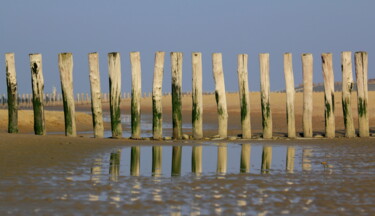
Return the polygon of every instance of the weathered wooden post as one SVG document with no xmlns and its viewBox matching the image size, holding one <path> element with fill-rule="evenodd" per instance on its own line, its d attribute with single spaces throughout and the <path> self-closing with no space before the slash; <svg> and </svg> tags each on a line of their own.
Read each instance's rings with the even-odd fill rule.
<svg viewBox="0 0 375 216">
<path fill-rule="evenodd" d="M 312 138 L 313 134 L 312 123 L 313 101 L 313 58 L 312 54 L 308 53 L 306 53 L 301 56 L 302 60 L 303 80 L 303 132 L 303 136 L 306 138 Z"/>
<path fill-rule="evenodd" d="M 181 93 L 182 83 L 182 60 L 183 54 L 179 52 L 172 52 L 171 54 L 171 58 L 172 80 L 172 106 L 173 134 L 173 139 L 181 139 L 182 137 L 182 115 L 181 111 L 182 107 Z"/>
<path fill-rule="evenodd" d="M 238 75 L 239 91 L 239 95 L 241 111 L 241 118 L 242 134 L 242 138 L 245 139 L 250 139 L 251 137 L 251 131 L 250 110 L 249 88 L 248 83 L 248 55 L 246 54 L 239 54 L 238 57 L 238 69 L 237 71 Z"/>
<path fill-rule="evenodd" d="M 73 88 L 73 58 L 72 53 L 60 53 L 58 56 L 59 67 L 61 84 L 63 100 L 64 111 L 65 127 L 65 136 L 76 136 L 75 108 Z"/>
<path fill-rule="evenodd" d="M 141 89 L 141 64 L 140 53 L 138 52 L 132 52 L 130 53 L 130 57 L 132 72 L 132 88 L 131 109 L 131 128 L 132 138 L 137 139 L 141 138 L 141 98 L 142 94 Z"/>
<path fill-rule="evenodd" d="M 222 62 L 222 54 L 220 53 L 213 53 L 212 58 L 213 69 L 213 73 L 215 84 L 215 95 L 217 104 L 218 120 L 218 135 L 222 138 L 227 138 L 227 133 L 228 115 L 227 108 L 226 95 L 224 77 Z"/>
<path fill-rule="evenodd" d="M 222 174 L 220 175 L 226 174 L 227 170 L 227 144 L 223 143 L 222 143 L 218 145 L 217 158 L 217 174 Z"/>
<path fill-rule="evenodd" d="M 112 137 L 114 138 L 118 138 L 122 137 L 121 113 L 120 109 L 121 96 L 121 68 L 120 53 L 114 52 L 108 54 L 108 65 L 109 77 L 110 99 L 110 107 L 111 123 Z"/>
<path fill-rule="evenodd" d="M 293 72 L 292 55 L 291 53 L 285 53 L 284 56 L 284 71 L 286 87 L 286 101 L 287 117 L 288 133 L 288 137 L 291 138 L 295 138 L 296 136 L 295 121 L 295 110 L 294 106 L 295 96 L 294 75 Z"/>
<path fill-rule="evenodd" d="M 198 52 L 194 52 L 193 54 L 192 52 L 192 107 L 192 130 L 193 138 L 196 139 L 202 139 L 203 137 L 203 107 L 202 84 L 202 54 Z"/>
<path fill-rule="evenodd" d="M 335 126 L 334 105 L 334 77 L 332 61 L 332 53 L 323 53 L 322 56 L 322 68 L 324 81 L 325 105 L 325 136 L 328 138 L 334 138 L 335 136 Z"/>
<path fill-rule="evenodd" d="M 342 75 L 342 105 L 344 121 L 345 129 L 345 136 L 349 138 L 355 137 L 355 129 L 353 121 L 352 111 L 351 104 L 351 95 L 353 87 L 352 61 L 351 60 L 351 52 L 343 52 L 341 53 Z"/>
<path fill-rule="evenodd" d="M 359 136 L 362 137 L 369 137 L 369 127 L 368 104 L 368 56 L 367 52 L 356 52 L 355 55 L 355 66 L 357 86 L 357 94 L 358 112 L 359 132 Z"/>
<path fill-rule="evenodd" d="M 295 151 L 295 147 L 288 147 L 287 150 L 286 166 L 286 170 L 290 173 L 293 173 L 294 171 L 294 163 Z"/>
<path fill-rule="evenodd" d="M 249 144 L 242 144 L 241 149 L 241 154 L 240 171 L 242 173 L 249 173 L 250 171 L 250 163 L 251 145 Z"/>
<path fill-rule="evenodd" d="M 90 80 L 91 100 L 91 106 L 93 122 L 94 133 L 94 137 L 102 138 L 104 135 L 103 113 L 102 109 L 101 92 L 100 80 L 99 63 L 99 57 L 98 53 L 91 53 L 88 55 L 89 65 L 89 76 Z"/>
<path fill-rule="evenodd" d="M 202 146 L 193 146 L 192 149 L 192 172 L 196 174 L 196 175 L 200 175 L 202 172 Z"/>
<path fill-rule="evenodd" d="M 261 102 L 262 118 L 263 134 L 263 138 L 268 139 L 272 138 L 272 128 L 273 130 L 272 121 L 272 114 L 270 106 L 270 90 L 269 69 L 269 54 L 267 53 L 261 53 L 263 54 L 259 54 L 260 62 L 260 69 L 261 91 Z"/>
<path fill-rule="evenodd" d="M 8 96 L 7 100 L 8 104 L 8 133 L 18 133 L 18 103 L 17 84 L 16 75 L 15 62 L 14 53 L 5 53 L 6 70 L 7 90 Z"/>
<path fill-rule="evenodd" d="M 179 176 L 181 173 L 181 166 L 182 150 L 182 146 L 173 146 L 172 155 L 172 168 L 171 175 L 174 176 Z"/>
<path fill-rule="evenodd" d="M 130 174 L 132 176 L 139 176 L 140 174 L 140 146 L 135 146 L 131 147 L 131 157 Z"/>
<path fill-rule="evenodd" d="M 155 176 L 160 176 L 162 173 L 162 146 L 153 146 L 152 149 L 152 175 Z"/>
<path fill-rule="evenodd" d="M 162 124 L 163 120 L 162 115 L 162 86 L 164 71 L 164 62 L 165 52 L 156 52 L 155 55 L 154 71 L 153 86 L 152 98 L 153 118 L 153 138 L 156 139 L 161 139 L 163 136 L 163 131 Z"/>
<path fill-rule="evenodd" d="M 32 87 L 33 99 L 32 97 L 34 116 L 34 131 L 36 135 L 45 135 L 46 133 L 45 123 L 44 110 L 44 82 L 42 68 L 42 55 L 40 54 L 30 54 L 29 56 L 30 60 L 30 64 L 32 81 Z"/>
<path fill-rule="evenodd" d="M 263 149 L 262 157 L 261 172 L 264 173 L 269 173 L 270 168 L 271 170 L 272 158 L 272 147 L 270 146 L 264 146 Z"/>
</svg>

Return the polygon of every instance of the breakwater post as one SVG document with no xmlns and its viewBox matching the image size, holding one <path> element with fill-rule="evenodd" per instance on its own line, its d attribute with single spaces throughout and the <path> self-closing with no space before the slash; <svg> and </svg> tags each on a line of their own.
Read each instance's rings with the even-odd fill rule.
<svg viewBox="0 0 375 216">
<path fill-rule="evenodd" d="M 180 52 L 172 52 L 171 55 L 171 60 L 172 82 L 172 110 L 173 132 L 173 139 L 181 139 L 182 137 L 182 100 L 181 96 L 182 86 L 182 60 L 183 54 Z"/>
<path fill-rule="evenodd" d="M 6 69 L 7 91 L 8 96 L 7 100 L 8 106 L 8 133 L 18 133 L 18 103 L 17 84 L 16 75 L 15 60 L 14 53 L 6 53 L 5 56 Z"/>
<path fill-rule="evenodd" d="M 359 132 L 359 136 L 362 137 L 369 137 L 369 128 L 368 105 L 368 56 L 367 52 L 356 52 L 355 55 L 355 66 L 357 85 L 357 94 L 358 112 Z"/>
<path fill-rule="evenodd" d="M 249 89 L 248 82 L 248 55 L 246 54 L 239 54 L 238 57 L 238 67 L 237 71 L 238 75 L 239 93 L 240 104 L 241 112 L 241 117 L 242 137 L 244 139 L 250 139 L 252 134 L 251 133 L 250 107 Z"/>
<path fill-rule="evenodd" d="M 303 136 L 306 138 L 312 138 L 313 134 L 312 123 L 313 101 L 313 55 L 310 53 L 306 53 L 301 56 L 302 60 L 303 80 L 303 132 Z"/>
<path fill-rule="evenodd" d="M 34 131 L 36 135 L 45 135 L 46 133 L 45 121 L 44 110 L 44 81 L 42 67 L 42 55 L 40 54 L 30 54 L 29 56 L 30 62 L 32 86 L 32 91 L 33 95 L 32 99 L 34 116 Z"/>
<path fill-rule="evenodd" d="M 261 84 L 260 82 L 261 92 L 261 106 L 262 118 L 263 134 L 263 138 L 268 139 L 272 138 L 272 128 L 273 130 L 272 121 L 272 114 L 270 106 L 270 90 L 269 69 L 269 54 L 267 53 L 261 53 L 263 54 L 259 54 L 260 64 L 260 78 Z"/>
<path fill-rule="evenodd" d="M 104 135 L 103 113 L 102 108 L 101 90 L 100 81 L 99 62 L 99 58 L 98 53 L 91 53 L 88 55 L 89 67 L 89 77 L 90 81 L 91 99 L 91 106 L 93 122 L 94 133 L 94 137 L 102 138 Z"/>
<path fill-rule="evenodd" d="M 222 54 L 220 53 L 215 53 L 212 55 L 213 73 L 215 84 L 215 95 L 217 104 L 218 120 L 218 135 L 222 138 L 227 138 L 227 130 L 228 118 L 227 105 L 225 87 L 224 76 L 222 62 Z"/>
<path fill-rule="evenodd" d="M 202 54 L 197 52 L 193 52 L 195 53 L 192 53 L 192 130 L 193 138 L 196 139 L 202 139 L 203 137 L 203 108 L 202 85 Z"/>
<path fill-rule="evenodd" d="M 113 52 L 108 54 L 108 65 L 109 77 L 110 99 L 110 109 L 111 123 L 112 137 L 114 138 L 118 138 L 122 137 L 121 113 L 120 109 L 121 95 L 121 68 L 120 53 L 116 52 Z"/>
<path fill-rule="evenodd" d="M 334 103 L 334 77 L 333 70 L 332 57 L 332 53 L 323 53 L 321 57 L 322 59 L 322 69 L 324 81 L 324 90 L 325 112 L 325 137 L 328 138 L 334 138 L 335 136 L 335 121 L 334 108 L 335 110 Z"/>
<path fill-rule="evenodd" d="M 162 86 L 164 71 L 164 62 L 165 52 L 156 52 L 155 55 L 154 71 L 153 86 L 152 99 L 153 121 L 153 139 L 161 139 L 163 136 L 163 131 L 162 124 L 163 120 L 162 115 L 162 97 L 163 95 L 162 90 Z"/>
<path fill-rule="evenodd" d="M 65 126 L 65 135 L 68 136 L 75 137 L 76 135 L 75 109 L 74 99 L 73 86 L 73 58 L 72 53 L 61 53 L 58 55 L 58 59 L 60 75 L 61 84 L 63 99 L 64 112 Z"/>
<path fill-rule="evenodd" d="M 142 96 L 141 87 L 141 64 L 140 53 L 138 52 L 131 52 L 130 55 L 130 59 L 132 71 L 132 86 L 131 95 L 132 93 L 131 102 L 131 137 L 135 139 L 139 139 L 141 136 L 141 94 Z"/>
<path fill-rule="evenodd" d="M 292 54 L 290 53 L 285 53 L 284 56 L 284 71 L 286 87 L 286 113 L 287 117 L 288 133 L 288 137 L 291 138 L 295 138 L 296 136 L 295 121 L 295 108 L 294 104 L 295 100 L 295 95 L 294 78 L 293 69 L 292 58 Z"/>
<path fill-rule="evenodd" d="M 350 138 L 355 137 L 355 130 L 353 120 L 351 104 L 351 95 L 353 87 L 353 78 L 352 69 L 351 52 L 343 52 L 341 53 L 342 75 L 342 105 L 344 121 L 345 129 L 345 137 L 346 137 Z"/>
</svg>

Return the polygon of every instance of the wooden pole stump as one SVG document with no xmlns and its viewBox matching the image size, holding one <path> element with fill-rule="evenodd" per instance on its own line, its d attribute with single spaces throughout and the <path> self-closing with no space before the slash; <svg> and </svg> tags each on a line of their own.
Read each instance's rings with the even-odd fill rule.
<svg viewBox="0 0 375 216">
<path fill-rule="evenodd" d="M 181 114 L 182 106 L 181 90 L 182 88 L 182 60 L 183 54 L 179 52 L 172 52 L 171 55 L 171 59 L 172 81 L 172 109 L 173 131 L 173 139 L 181 139 L 182 137 L 182 112 Z"/>
<path fill-rule="evenodd" d="M 369 127 L 368 104 L 368 56 L 367 52 L 356 52 L 355 55 L 355 66 L 357 86 L 357 94 L 358 112 L 359 132 L 359 136 L 362 137 L 369 137 Z"/>
<path fill-rule="evenodd" d="M 215 84 L 215 96 L 217 104 L 218 120 L 218 135 L 222 138 L 227 138 L 228 117 L 227 106 L 226 97 L 225 86 L 223 69 L 222 62 L 222 54 L 220 53 L 213 53 L 212 58 L 213 69 L 213 73 Z"/>
<path fill-rule="evenodd" d="M 7 91 L 8 96 L 7 100 L 8 106 L 8 133 L 18 133 L 18 103 L 17 84 L 16 75 L 15 62 L 14 53 L 6 53 L 5 56 L 6 69 Z"/>
<path fill-rule="evenodd" d="M 100 80 L 99 63 L 99 57 L 98 53 L 91 53 L 88 55 L 89 65 L 89 76 L 90 80 L 91 100 L 91 106 L 93 122 L 94 133 L 94 137 L 101 138 L 104 136 L 104 131 L 103 116 L 102 105 Z"/>
<path fill-rule="evenodd" d="M 130 57 L 132 72 L 132 89 L 131 110 L 131 128 L 132 138 L 137 139 L 141 138 L 141 98 L 142 94 L 141 89 L 141 64 L 140 53 L 138 52 L 132 52 L 130 53 Z"/>
<path fill-rule="evenodd" d="M 120 53 L 114 52 L 108 54 L 108 69 L 109 73 L 110 103 L 111 126 L 112 133 L 112 137 L 115 138 L 121 138 L 122 136 L 121 113 L 120 109 L 121 95 L 121 68 Z"/>
<path fill-rule="evenodd" d="M 152 97 L 153 119 L 153 138 L 156 139 L 161 139 L 163 136 L 163 131 L 162 124 L 163 120 L 162 115 L 162 86 L 164 70 L 164 62 L 165 52 L 156 52 L 155 55 L 154 71 L 153 88 Z"/>
<path fill-rule="evenodd" d="M 42 55 L 40 54 L 30 54 L 29 56 L 30 60 L 30 64 L 32 81 L 32 91 L 33 95 L 32 99 L 34 116 L 34 131 L 36 135 L 45 135 L 46 133 L 45 123 L 44 108 L 44 81 L 42 69 Z"/>
<path fill-rule="evenodd" d="M 268 139 L 272 138 L 273 134 L 272 133 L 273 126 L 272 125 L 272 114 L 270 106 L 270 90 L 269 69 L 269 54 L 267 53 L 263 53 L 259 55 L 260 61 L 260 69 L 261 91 L 261 102 L 262 118 L 263 134 L 263 138 Z"/>
<path fill-rule="evenodd" d="M 325 136 L 328 138 L 334 138 L 335 136 L 335 126 L 334 105 L 334 77 L 332 59 L 332 54 L 330 53 L 323 53 L 322 56 L 322 68 L 324 81 L 324 85 L 325 113 Z"/>
<path fill-rule="evenodd" d="M 196 139 L 202 139 L 203 137 L 203 107 L 202 84 L 202 54 L 198 52 L 194 52 L 193 54 L 192 52 L 192 107 L 192 123 L 193 129 L 192 127 L 193 138 Z"/>
<path fill-rule="evenodd" d="M 355 137 L 355 129 L 353 119 L 351 104 L 351 95 L 353 87 L 352 63 L 351 58 L 351 52 L 343 52 L 341 53 L 342 75 L 342 105 L 344 121 L 345 129 L 345 136 L 349 138 Z"/>
<path fill-rule="evenodd" d="M 244 139 L 250 139 L 252 134 L 251 133 L 250 109 L 249 89 L 248 82 L 248 55 L 246 54 L 241 54 L 239 55 L 238 56 L 238 67 L 237 71 L 238 75 L 239 91 L 239 95 L 241 111 L 241 117 L 242 137 Z"/>
<path fill-rule="evenodd" d="M 303 134 L 305 138 L 312 138 L 313 136 L 312 122 L 313 102 L 313 58 L 312 54 L 308 53 L 304 53 L 306 54 L 302 54 L 302 59 L 303 81 L 303 119 L 302 117 L 303 123 Z"/>
<path fill-rule="evenodd" d="M 74 97 L 73 88 L 73 57 L 71 53 L 60 53 L 58 56 L 59 67 L 61 84 L 63 100 L 64 111 L 65 127 L 65 135 L 68 136 L 75 137 L 76 135 L 75 109 Z"/>
<path fill-rule="evenodd" d="M 286 104 L 288 132 L 288 137 L 291 138 L 296 138 L 295 119 L 295 105 L 294 107 L 295 99 L 295 93 L 294 78 L 293 69 L 292 58 L 292 54 L 290 53 L 285 53 L 284 56 L 284 71 L 286 87 Z"/>
</svg>

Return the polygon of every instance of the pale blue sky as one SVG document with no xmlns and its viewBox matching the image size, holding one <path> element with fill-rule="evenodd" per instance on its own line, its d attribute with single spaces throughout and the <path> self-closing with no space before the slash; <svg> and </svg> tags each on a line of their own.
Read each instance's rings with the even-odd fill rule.
<svg viewBox="0 0 375 216">
<path fill-rule="evenodd" d="M 226 87 L 228 91 L 237 91 L 237 53 L 249 53 L 249 70 L 250 90 L 259 90 L 259 66 L 258 53 L 269 52 L 271 66 L 270 70 L 271 90 L 283 89 L 285 85 L 283 74 L 283 52 L 293 52 L 295 84 L 301 83 L 302 77 L 300 54 L 310 52 L 314 54 L 314 79 L 317 83 L 322 81 L 320 53 L 325 52 L 332 52 L 334 57 L 335 81 L 341 80 L 340 61 L 340 51 L 369 51 L 369 77 L 375 77 L 373 67 L 375 48 L 375 0 L 317 0 L 311 1 L 293 0 L 254 1 L 236 0 L 227 1 L 217 0 L 168 0 L 131 1 L 119 0 L 66 0 L 62 1 L 52 0 L 2 0 L 0 11 L 0 79 L 3 83 L 0 87 L 0 94 L 6 93 L 4 53 L 14 51 L 16 58 L 16 67 L 20 93 L 31 92 L 31 83 L 28 54 L 38 52 L 43 54 L 43 69 L 45 80 L 45 92 L 50 92 L 54 85 L 60 90 L 60 85 L 57 61 L 57 54 L 61 52 L 72 52 L 74 57 L 74 92 L 89 92 L 88 66 L 87 53 L 97 51 L 100 55 L 100 65 L 102 92 L 108 92 L 107 52 L 117 51 L 121 53 L 122 61 L 122 91 L 130 91 L 131 81 L 129 51 L 140 51 L 142 61 L 143 91 L 150 92 L 152 85 L 154 53 L 161 50 L 166 52 L 164 91 L 171 91 L 170 64 L 169 51 L 179 51 L 184 53 L 183 72 L 183 91 L 191 91 L 191 52 L 198 51 L 203 53 L 204 91 L 212 91 L 214 87 L 212 75 L 211 56 L 212 52 L 222 52 Z"/>
</svg>

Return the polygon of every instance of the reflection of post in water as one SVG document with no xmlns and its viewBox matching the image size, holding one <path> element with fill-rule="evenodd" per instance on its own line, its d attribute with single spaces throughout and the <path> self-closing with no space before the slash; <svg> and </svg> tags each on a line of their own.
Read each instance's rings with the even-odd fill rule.
<svg viewBox="0 0 375 216">
<path fill-rule="evenodd" d="M 152 151 L 152 175 L 155 176 L 160 176 L 162 172 L 162 147 L 160 146 L 153 146 Z"/>
<path fill-rule="evenodd" d="M 182 146 L 173 146 L 172 155 L 172 168 L 171 175 L 174 176 L 179 176 L 181 173 L 181 164 L 182 150 Z"/>
<path fill-rule="evenodd" d="M 131 161 L 130 172 L 131 176 L 139 176 L 140 172 L 140 146 L 135 146 L 131 147 Z"/>
<path fill-rule="evenodd" d="M 120 164 L 121 150 L 117 150 L 117 152 L 115 152 L 111 153 L 110 158 L 110 165 L 109 172 L 111 180 L 116 181 L 118 180 L 119 172 L 120 168 Z"/>
<path fill-rule="evenodd" d="M 227 171 L 227 145 L 225 144 L 219 144 L 218 148 L 217 161 L 217 173 L 220 174 L 225 174 Z"/>
<path fill-rule="evenodd" d="M 270 168 L 271 170 L 272 156 L 272 147 L 270 146 L 264 146 L 263 148 L 262 159 L 261 172 L 264 173 L 269 173 Z"/>
<path fill-rule="evenodd" d="M 102 160 L 101 158 L 97 158 L 97 160 L 96 158 L 93 167 L 92 165 L 91 172 L 91 180 L 95 182 L 95 183 L 99 183 L 100 181 L 100 177 L 102 165 Z"/>
<path fill-rule="evenodd" d="M 288 147 L 287 150 L 286 167 L 287 172 L 289 173 L 293 173 L 294 171 L 294 162 L 295 152 L 295 148 L 293 147 Z"/>
<path fill-rule="evenodd" d="M 202 172 L 202 146 L 193 146 L 192 149 L 192 172 L 196 174 L 196 175 L 200 175 Z"/>
<path fill-rule="evenodd" d="M 302 167 L 303 171 L 310 171 L 311 169 L 311 162 L 310 158 L 312 155 L 312 149 L 303 149 L 302 162 Z"/>
<path fill-rule="evenodd" d="M 242 144 L 241 150 L 241 154 L 240 171 L 242 173 L 249 173 L 250 171 L 250 163 L 251 145 L 249 144 Z"/>
</svg>

